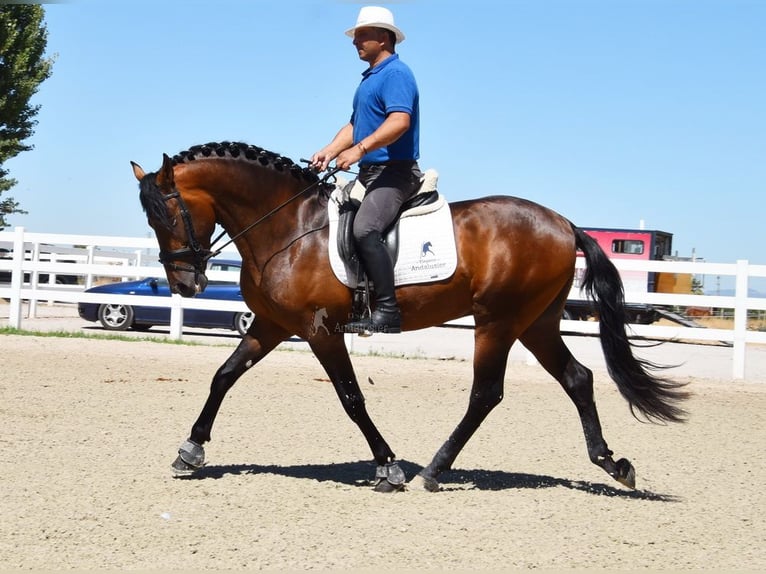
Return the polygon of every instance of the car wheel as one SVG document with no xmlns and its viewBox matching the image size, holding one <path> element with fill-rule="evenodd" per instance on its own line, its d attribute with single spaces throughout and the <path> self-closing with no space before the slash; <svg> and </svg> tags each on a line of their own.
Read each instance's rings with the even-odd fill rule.
<svg viewBox="0 0 766 574">
<path fill-rule="evenodd" d="M 133 322 L 134 312 L 130 306 L 118 304 L 104 304 L 99 307 L 98 316 L 100 322 L 105 329 L 118 331 L 130 328 Z"/>
<path fill-rule="evenodd" d="M 252 324 L 255 318 L 253 312 L 247 311 L 249 312 L 237 313 L 235 316 L 235 326 L 240 335 L 243 336 L 246 334 L 249 328 Z"/>
<path fill-rule="evenodd" d="M 573 320 L 572 314 L 571 314 L 569 310 L 565 309 L 562 314 L 562 319 L 567 320 Z"/>
</svg>

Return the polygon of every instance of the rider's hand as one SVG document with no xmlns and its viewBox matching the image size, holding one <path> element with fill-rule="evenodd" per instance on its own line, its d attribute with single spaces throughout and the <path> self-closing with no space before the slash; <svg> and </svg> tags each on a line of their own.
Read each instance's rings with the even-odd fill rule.
<svg viewBox="0 0 766 574">
<path fill-rule="evenodd" d="M 362 158 L 364 154 L 359 145 L 355 145 L 345 150 L 337 156 L 335 163 L 336 167 L 342 170 L 348 170 L 353 164 L 358 162 Z"/>
<path fill-rule="evenodd" d="M 312 162 L 309 164 L 319 172 L 325 171 L 328 167 L 330 162 L 334 158 L 323 149 L 313 154 L 310 160 Z"/>
</svg>

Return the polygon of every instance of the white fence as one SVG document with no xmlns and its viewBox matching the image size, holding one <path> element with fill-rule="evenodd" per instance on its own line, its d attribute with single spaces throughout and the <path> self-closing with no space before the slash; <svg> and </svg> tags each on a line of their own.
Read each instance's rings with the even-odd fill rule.
<svg viewBox="0 0 766 574">
<path fill-rule="evenodd" d="M 12 232 L 0 232 L 0 248 L 11 252 L 0 259 L 0 275 L 11 272 L 10 284 L 0 284 L 0 297 L 10 299 L 9 326 L 20 329 L 22 325 L 22 301 L 29 300 L 28 318 L 37 317 L 37 307 L 40 302 L 57 302 L 74 303 L 85 302 L 135 305 L 138 296 L 84 293 L 99 277 L 114 280 L 128 280 L 151 276 L 164 277 L 164 270 L 158 263 L 158 249 L 156 238 L 147 238 L 30 233 L 19 227 Z M 170 334 L 173 339 L 182 339 L 183 310 L 189 308 L 247 311 L 245 304 L 238 301 L 216 301 L 197 299 L 186 299 L 174 294 L 170 300 L 171 313 Z M 140 296 L 141 306 L 168 307 L 168 298 L 162 297 Z M 209 279 L 239 281 L 238 272 L 212 271 L 208 273 Z M 222 251 L 222 257 L 240 258 L 234 246 Z M 78 276 L 77 284 L 58 283 L 63 276 Z M 40 282 L 41 275 L 47 275 L 47 281 Z"/>
<path fill-rule="evenodd" d="M 131 279 L 148 276 L 163 276 L 164 272 L 157 262 L 158 247 L 155 238 L 142 238 L 31 233 L 20 227 L 12 231 L 0 231 L 0 248 L 9 249 L 9 258 L 0 260 L 0 274 L 11 272 L 10 284 L 0 284 L 0 296 L 10 300 L 9 325 L 14 328 L 22 328 L 22 300 L 29 300 L 29 317 L 35 317 L 37 303 L 48 301 L 136 304 L 136 296 L 124 295 L 87 294 L 83 292 L 99 277 Z M 705 329 L 680 326 L 631 325 L 635 336 L 671 340 L 723 341 L 732 344 L 734 380 L 744 378 L 747 344 L 766 344 L 766 332 L 747 330 L 748 311 L 766 311 L 766 298 L 747 297 L 750 278 L 766 278 L 766 265 L 753 265 L 743 260 L 732 263 L 614 260 L 620 272 L 660 272 L 696 275 L 731 276 L 736 280 L 734 296 L 721 296 L 653 293 L 626 290 L 626 302 L 668 306 L 714 307 L 733 310 L 733 329 Z M 183 310 L 187 308 L 245 311 L 247 307 L 241 302 L 186 299 L 174 294 L 171 299 L 171 315 L 170 336 L 179 340 L 182 336 Z M 567 332 L 594 334 L 598 332 L 598 322 L 564 320 L 561 329 Z M 168 298 L 141 296 L 141 306 L 168 306 Z M 56 275 L 75 275 L 80 278 L 77 285 L 56 284 Z M 208 272 L 211 279 L 238 279 L 237 274 L 232 272 Z M 472 325 L 472 318 L 468 317 L 448 323 L 456 325 Z M 238 257 L 236 250 L 231 246 L 221 256 Z M 579 292 L 573 288 L 570 299 L 584 299 Z M 47 282 L 39 282 L 40 275 L 48 275 Z M 578 267 L 584 263 L 578 259 Z"/>
</svg>

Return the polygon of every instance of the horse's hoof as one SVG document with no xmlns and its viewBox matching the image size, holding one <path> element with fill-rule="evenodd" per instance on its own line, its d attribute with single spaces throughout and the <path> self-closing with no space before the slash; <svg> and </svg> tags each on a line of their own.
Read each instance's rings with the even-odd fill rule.
<svg viewBox="0 0 766 574">
<path fill-rule="evenodd" d="M 418 474 L 407 484 L 407 489 L 412 491 L 433 492 L 438 492 L 440 488 L 439 484 L 436 480 L 424 477 Z"/>
<path fill-rule="evenodd" d="M 374 492 L 390 493 L 404 490 L 406 480 L 406 476 L 396 461 L 387 464 L 378 466 L 376 470 L 376 482 L 374 488 Z"/>
<path fill-rule="evenodd" d="M 615 464 L 615 471 L 614 478 L 623 485 L 631 489 L 635 489 L 636 481 L 635 470 L 631 463 L 626 458 L 621 458 Z"/>
<path fill-rule="evenodd" d="M 381 479 L 376 482 L 374 489 L 375 492 L 386 493 L 392 493 L 399 492 L 404 490 L 404 484 L 393 484 L 385 479 Z"/>
<path fill-rule="evenodd" d="M 171 467 L 172 467 L 174 476 L 179 477 L 188 476 L 192 475 L 204 466 L 204 464 L 200 466 L 194 466 L 184 461 L 181 456 L 178 456 L 172 464 Z"/>
<path fill-rule="evenodd" d="M 180 447 L 178 451 L 178 456 L 172 465 L 175 476 L 187 476 L 193 474 L 205 465 L 205 457 L 204 448 L 199 444 L 190 440 L 186 440 Z"/>
</svg>

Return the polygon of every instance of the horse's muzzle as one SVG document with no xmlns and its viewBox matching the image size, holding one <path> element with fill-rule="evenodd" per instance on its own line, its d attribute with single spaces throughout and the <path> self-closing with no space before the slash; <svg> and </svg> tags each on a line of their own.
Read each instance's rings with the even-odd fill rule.
<svg viewBox="0 0 766 574">
<path fill-rule="evenodd" d="M 198 273 L 194 273 L 194 281 L 188 283 L 183 281 L 171 282 L 171 290 L 173 293 L 177 293 L 186 298 L 190 298 L 195 296 L 200 293 L 204 292 L 208 284 L 208 279 L 205 274 Z"/>
</svg>

